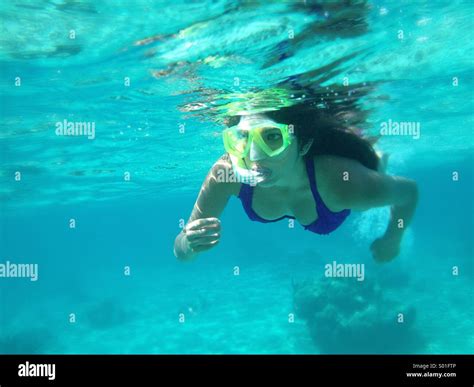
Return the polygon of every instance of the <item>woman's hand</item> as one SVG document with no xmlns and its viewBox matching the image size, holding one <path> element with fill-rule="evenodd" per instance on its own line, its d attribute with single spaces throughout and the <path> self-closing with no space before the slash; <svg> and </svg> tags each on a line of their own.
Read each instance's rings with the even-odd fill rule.
<svg viewBox="0 0 474 387">
<path fill-rule="evenodd" d="M 393 259 L 399 254 L 400 250 L 400 245 L 401 239 L 398 237 L 390 237 L 384 236 L 377 239 L 371 244 L 370 248 L 372 252 L 374 259 L 378 262 L 387 262 Z"/>
<path fill-rule="evenodd" d="M 208 250 L 215 246 L 219 243 L 221 226 L 218 218 L 213 217 L 211 218 L 205 218 L 197 219 L 187 224 L 183 230 L 187 247 L 193 255 L 200 252 Z"/>
</svg>

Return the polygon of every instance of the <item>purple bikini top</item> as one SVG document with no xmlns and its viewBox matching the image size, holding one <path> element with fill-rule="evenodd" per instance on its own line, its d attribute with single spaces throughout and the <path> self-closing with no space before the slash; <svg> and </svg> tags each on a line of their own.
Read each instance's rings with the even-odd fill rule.
<svg viewBox="0 0 474 387">
<path fill-rule="evenodd" d="M 306 163 L 306 168 L 310 183 L 311 190 L 316 204 L 316 210 L 319 218 L 314 222 L 308 225 L 302 225 L 305 229 L 319 234 L 326 235 L 338 228 L 350 214 L 350 209 L 346 209 L 339 212 L 333 212 L 328 209 L 324 203 L 317 189 L 315 176 L 313 158 L 307 158 Z M 242 183 L 240 191 L 238 196 L 242 202 L 243 207 L 248 216 L 251 220 L 265 223 L 276 222 L 286 218 L 290 218 L 295 219 L 295 217 L 287 215 L 281 217 L 277 219 L 271 220 L 265 219 L 256 214 L 252 208 L 253 186 L 251 185 Z"/>
</svg>

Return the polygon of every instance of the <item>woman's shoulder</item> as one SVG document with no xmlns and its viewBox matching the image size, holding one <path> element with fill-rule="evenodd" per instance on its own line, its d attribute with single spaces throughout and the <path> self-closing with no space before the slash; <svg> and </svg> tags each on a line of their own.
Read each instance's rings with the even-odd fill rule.
<svg viewBox="0 0 474 387">
<path fill-rule="evenodd" d="M 315 155 L 313 160 L 314 166 L 315 177 L 317 184 L 317 189 L 326 205 L 331 211 L 336 212 L 345 209 L 345 207 L 342 203 L 341 198 L 341 192 L 344 192 L 347 188 L 347 181 L 359 170 L 362 165 L 359 161 L 335 155 Z"/>
<path fill-rule="evenodd" d="M 335 155 L 315 155 L 313 159 L 314 166 L 316 171 L 320 173 L 322 177 L 330 178 L 335 176 L 340 178 L 344 172 L 349 172 L 355 168 L 359 168 L 363 165 L 359 161 L 353 159 Z"/>
</svg>

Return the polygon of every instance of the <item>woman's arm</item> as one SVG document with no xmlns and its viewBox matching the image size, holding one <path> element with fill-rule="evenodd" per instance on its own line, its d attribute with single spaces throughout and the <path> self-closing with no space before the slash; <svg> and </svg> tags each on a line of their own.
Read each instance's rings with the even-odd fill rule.
<svg viewBox="0 0 474 387">
<path fill-rule="evenodd" d="M 240 187 L 240 183 L 230 182 L 228 178 L 232 175 L 232 168 L 229 159 L 225 155 L 218 159 L 209 172 L 201 187 L 200 191 L 188 221 L 186 225 L 176 238 L 174 244 L 174 253 L 177 258 L 181 260 L 189 260 L 195 257 L 199 253 L 209 249 L 218 244 L 220 237 L 220 222 L 219 217 L 224 209 L 231 195 L 237 194 Z"/>
<path fill-rule="evenodd" d="M 349 208 L 358 211 L 363 211 L 374 207 L 391 206 L 391 217 L 384 235 L 372 245 L 375 258 L 380 261 L 387 261 L 398 255 L 399 246 L 405 231 L 412 221 L 418 201 L 418 187 L 415 181 L 402 177 L 385 175 L 367 168 L 358 162 L 347 159 L 340 159 L 335 166 L 335 177 L 331 181 L 331 191 L 334 195 L 338 204 L 344 208 Z"/>
</svg>

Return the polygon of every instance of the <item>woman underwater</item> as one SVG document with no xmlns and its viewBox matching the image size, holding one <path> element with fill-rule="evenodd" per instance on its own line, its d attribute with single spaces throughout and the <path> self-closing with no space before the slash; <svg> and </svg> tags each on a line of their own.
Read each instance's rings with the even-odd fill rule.
<svg viewBox="0 0 474 387">
<path fill-rule="evenodd" d="M 251 220 L 262 222 L 272 222 L 288 218 L 296 219 L 306 230 L 319 234 L 329 234 L 338 228 L 350 214 L 351 210 L 363 211 L 376 207 L 391 206 L 391 216 L 385 233 L 370 245 L 374 260 L 381 262 L 390 261 L 398 255 L 403 234 L 413 218 L 418 199 L 418 189 L 415 181 L 402 177 L 386 175 L 383 171 L 383 160 L 379 158 L 370 142 L 354 133 L 340 128 L 336 121 L 323 115 L 319 109 L 303 105 L 295 105 L 274 111 L 243 114 L 232 118 L 235 122 L 223 132 L 226 153 L 215 162 L 202 185 L 201 189 L 187 224 L 175 239 L 174 254 L 179 260 L 190 260 L 200 253 L 216 246 L 219 242 L 221 234 L 220 216 L 231 196 L 235 195 L 242 201 L 243 207 Z M 223 179 L 222 176 L 235 176 L 235 179 Z"/>
</svg>

